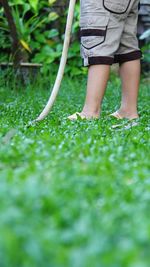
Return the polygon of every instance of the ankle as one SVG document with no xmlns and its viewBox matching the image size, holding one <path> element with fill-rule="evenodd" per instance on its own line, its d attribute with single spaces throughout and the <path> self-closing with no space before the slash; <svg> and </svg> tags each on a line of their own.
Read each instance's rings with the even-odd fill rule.
<svg viewBox="0 0 150 267">
<path fill-rule="evenodd" d="M 82 110 L 83 113 L 90 115 L 99 116 L 100 114 L 100 108 L 93 108 L 86 106 L 84 106 Z"/>
</svg>

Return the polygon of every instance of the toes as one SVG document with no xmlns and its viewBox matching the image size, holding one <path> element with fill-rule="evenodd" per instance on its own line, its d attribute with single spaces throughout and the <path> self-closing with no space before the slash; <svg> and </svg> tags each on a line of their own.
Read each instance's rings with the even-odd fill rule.
<svg viewBox="0 0 150 267">
<path fill-rule="evenodd" d="M 79 113 L 77 112 L 67 117 L 69 120 L 76 120 L 77 118 L 77 113 L 79 116 Z"/>
<path fill-rule="evenodd" d="M 86 116 L 78 112 L 75 112 L 75 113 L 67 117 L 68 119 L 73 120 L 77 120 L 80 116 L 81 119 L 85 119 L 86 117 Z"/>
<path fill-rule="evenodd" d="M 69 120 L 77 120 L 79 118 L 84 119 L 88 119 L 86 120 L 91 119 L 99 119 L 99 116 L 94 117 L 93 115 L 93 117 L 84 115 L 84 114 L 77 112 L 67 117 Z"/>
<path fill-rule="evenodd" d="M 120 115 L 118 111 L 115 112 L 109 115 L 117 119 L 123 119 L 121 115 Z"/>
</svg>

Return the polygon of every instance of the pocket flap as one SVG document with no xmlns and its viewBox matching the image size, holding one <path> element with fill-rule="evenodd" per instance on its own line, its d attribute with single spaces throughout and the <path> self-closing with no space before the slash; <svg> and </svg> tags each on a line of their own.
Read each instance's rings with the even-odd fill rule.
<svg viewBox="0 0 150 267">
<path fill-rule="evenodd" d="M 88 28 L 90 27 L 95 28 L 106 27 L 108 23 L 109 19 L 109 15 L 106 13 L 93 14 L 91 13 L 85 13 L 87 14 L 82 14 L 80 18 L 80 27 L 83 28 Z"/>
<path fill-rule="evenodd" d="M 111 0 L 103 0 L 104 9 L 105 7 L 107 10 L 116 14 L 122 14 L 126 12 L 130 4 L 131 0 L 115 0 L 114 2 Z"/>
</svg>

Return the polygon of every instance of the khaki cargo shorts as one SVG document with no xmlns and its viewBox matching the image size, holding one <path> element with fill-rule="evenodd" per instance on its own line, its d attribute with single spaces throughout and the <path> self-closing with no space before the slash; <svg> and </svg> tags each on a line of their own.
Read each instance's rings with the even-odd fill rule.
<svg viewBox="0 0 150 267">
<path fill-rule="evenodd" d="M 103 64 L 110 65 L 114 63 L 121 63 L 141 58 L 142 54 L 139 48 L 137 36 L 137 32 L 138 10 L 139 0 L 80 0 L 80 28 L 81 52 L 81 56 L 83 60 L 83 66 L 86 66 L 98 64 Z"/>
</svg>

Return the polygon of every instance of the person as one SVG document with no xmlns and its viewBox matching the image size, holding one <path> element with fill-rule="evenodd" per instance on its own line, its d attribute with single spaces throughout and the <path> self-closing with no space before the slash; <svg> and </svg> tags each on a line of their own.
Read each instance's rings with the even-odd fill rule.
<svg viewBox="0 0 150 267">
<path fill-rule="evenodd" d="M 128 118 L 126 119 L 134 119 L 139 117 L 137 107 L 140 80 L 141 66 L 140 61 L 142 54 L 138 44 L 137 31 L 139 0 L 80 0 L 80 21 L 81 51 L 81 55 L 83 63 L 83 66 L 88 67 L 88 74 L 86 94 L 84 105 L 81 112 L 76 112 L 66 118 L 71 120 L 75 120 L 79 117 L 87 119 L 94 119 L 100 117 L 102 102 L 109 78 L 110 70 L 110 66 L 115 63 L 119 63 L 119 71 L 122 87 L 122 96 L 120 108 L 110 115 L 118 119 Z"/>
</svg>

